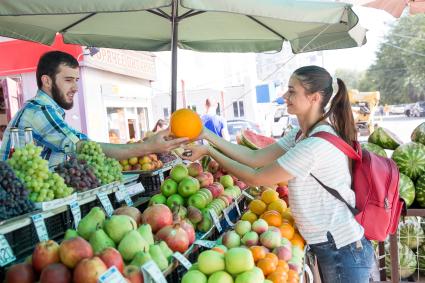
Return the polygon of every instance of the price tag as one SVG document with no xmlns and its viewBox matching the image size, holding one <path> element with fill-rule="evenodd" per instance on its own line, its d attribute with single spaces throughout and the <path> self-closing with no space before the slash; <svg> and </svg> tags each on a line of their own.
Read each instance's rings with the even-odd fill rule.
<svg viewBox="0 0 425 283">
<path fill-rule="evenodd" d="M 215 247 L 216 243 L 215 241 L 203 240 L 197 239 L 199 240 L 195 240 L 194 244 L 204 247 L 211 249 L 211 248 Z"/>
<path fill-rule="evenodd" d="M 122 200 L 123 198 L 127 205 L 128 206 L 133 206 L 133 202 L 128 192 L 126 187 L 122 184 L 119 185 L 119 191 L 121 192 Z"/>
<path fill-rule="evenodd" d="M 173 255 L 174 259 L 175 258 L 188 270 L 190 269 L 192 265 L 190 261 L 184 256 L 179 252 L 175 252 Z"/>
<path fill-rule="evenodd" d="M 230 219 L 225 209 L 223 212 L 224 217 L 226 221 L 229 225 L 230 226 L 232 227 L 236 225 L 230 220 Z"/>
<path fill-rule="evenodd" d="M 106 193 L 103 192 L 99 192 L 98 191 L 97 196 L 101 203 L 106 213 L 109 217 L 112 216 L 114 210 L 112 205 Z"/>
<path fill-rule="evenodd" d="M 156 283 L 167 283 L 167 282 L 163 274 L 154 261 L 150 260 L 141 267 L 144 278 L 144 282 L 152 282 L 152 281 Z"/>
<path fill-rule="evenodd" d="M 104 273 L 99 277 L 98 282 L 101 283 L 125 283 L 127 282 L 122 275 L 115 266 L 112 266 Z"/>
<path fill-rule="evenodd" d="M 129 194 L 131 196 L 144 192 L 146 191 L 141 183 L 137 183 L 126 187 Z"/>
<path fill-rule="evenodd" d="M 242 194 L 248 198 L 248 199 L 253 200 L 254 200 L 254 197 L 246 192 L 247 191 L 242 191 Z"/>
<path fill-rule="evenodd" d="M 164 174 L 162 169 L 159 173 L 160 182 L 162 183 L 164 180 Z"/>
<path fill-rule="evenodd" d="M 241 214 L 238 201 L 237 200 L 236 198 L 234 201 L 234 205 L 235 205 L 238 216 L 241 216 Z"/>
<path fill-rule="evenodd" d="M 46 241 L 49 239 L 47 230 L 45 224 L 42 214 L 36 214 L 31 216 L 33 222 L 35 227 L 38 238 L 40 242 L 45 241 Z"/>
<path fill-rule="evenodd" d="M 220 234 L 222 231 L 222 227 L 221 225 L 218 217 L 214 210 L 209 210 L 211 216 L 215 226 L 216 226 L 217 229 Z"/>
<path fill-rule="evenodd" d="M 75 228 L 77 228 L 79 223 L 81 219 L 81 212 L 80 207 L 78 201 L 74 200 L 76 201 L 71 202 L 69 206 L 70 206 L 71 212 L 73 216 Z"/>
<path fill-rule="evenodd" d="M 9 244 L 4 236 L 0 234 L 0 266 L 2 267 L 16 260 L 16 257 L 15 257 L 11 248 Z"/>
</svg>

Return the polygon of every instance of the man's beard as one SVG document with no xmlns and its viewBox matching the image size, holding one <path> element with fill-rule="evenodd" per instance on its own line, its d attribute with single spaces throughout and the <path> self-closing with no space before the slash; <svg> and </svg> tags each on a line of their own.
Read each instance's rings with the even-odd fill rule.
<svg viewBox="0 0 425 283">
<path fill-rule="evenodd" d="M 72 108 L 73 106 L 73 101 L 71 102 L 70 103 L 65 100 L 65 94 L 62 94 L 57 86 L 55 81 L 53 81 L 52 89 L 51 90 L 52 96 L 55 102 L 61 107 L 66 110 L 68 110 Z"/>
</svg>

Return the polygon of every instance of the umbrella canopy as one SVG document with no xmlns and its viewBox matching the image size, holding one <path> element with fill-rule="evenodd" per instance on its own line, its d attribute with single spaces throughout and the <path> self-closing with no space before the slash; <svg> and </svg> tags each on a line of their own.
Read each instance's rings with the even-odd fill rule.
<svg viewBox="0 0 425 283">
<path fill-rule="evenodd" d="M 399 18 L 402 14 L 405 8 L 409 6 L 409 13 L 410 15 L 421 13 L 425 13 L 425 0 L 341 0 L 348 3 L 384 10 L 393 16 Z"/>
<path fill-rule="evenodd" d="M 57 0 L 1 0 L 0 5 L 0 35 L 8 37 L 39 42 L 51 45 L 57 33 L 62 33 L 64 42 L 88 46 L 150 51 L 172 51 L 172 110 L 175 111 L 177 82 L 177 48 L 211 52 L 250 52 L 279 51 L 284 41 L 289 41 L 294 53 L 361 46 L 366 42 L 365 30 L 358 25 L 358 17 L 347 3 L 288 0 L 109 0 L 75 0 L 71 1 Z"/>
</svg>

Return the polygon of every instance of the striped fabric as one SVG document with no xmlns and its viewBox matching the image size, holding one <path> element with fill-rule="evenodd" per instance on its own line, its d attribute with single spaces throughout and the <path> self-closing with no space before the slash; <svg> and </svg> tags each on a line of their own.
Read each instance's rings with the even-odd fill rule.
<svg viewBox="0 0 425 283">
<path fill-rule="evenodd" d="M 284 137 L 280 139 L 277 143 L 287 152 L 278 159 L 278 163 L 295 178 L 288 182 L 289 194 L 289 203 L 298 228 L 301 234 L 310 245 L 324 242 L 328 240 L 326 235 L 328 231 L 333 235 L 337 249 L 361 239 L 364 233 L 363 227 L 357 222 L 345 204 L 334 197 L 310 176 L 310 172 L 328 186 L 337 190 L 351 205 L 355 207 L 355 195 L 351 188 L 351 177 L 348 164 L 348 158 L 338 149 L 326 141 L 316 137 L 305 139 L 296 144 L 295 137 L 299 129 L 295 128 Z M 332 127 L 328 125 L 320 125 L 313 130 L 310 135 L 320 131 L 326 131 L 336 135 Z"/>
<path fill-rule="evenodd" d="M 19 110 L 12 120 L 9 124 L 5 132 L 0 151 L 0 160 L 7 160 L 10 150 L 10 127 L 16 127 L 20 129 L 20 141 L 24 143 L 24 127 L 32 127 L 34 140 L 37 146 L 43 147 L 41 157 L 49 161 L 49 166 L 54 166 L 64 161 L 66 157 L 65 151 L 70 152 L 75 152 L 77 144 L 79 140 L 88 140 L 87 136 L 70 127 L 65 121 L 65 111 L 48 95 L 42 91 L 38 90 L 36 97 L 26 102 L 23 108 Z"/>
</svg>

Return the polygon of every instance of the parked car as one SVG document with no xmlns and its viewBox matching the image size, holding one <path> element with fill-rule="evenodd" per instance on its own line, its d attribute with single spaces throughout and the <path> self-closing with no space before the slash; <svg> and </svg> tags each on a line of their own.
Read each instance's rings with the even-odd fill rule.
<svg viewBox="0 0 425 283">
<path fill-rule="evenodd" d="M 412 109 L 415 105 L 415 103 L 410 103 L 412 104 L 405 104 L 405 109 L 404 113 L 407 117 L 411 117 L 412 115 Z"/>
<path fill-rule="evenodd" d="M 235 119 L 233 120 L 228 120 L 227 123 L 228 130 L 230 138 L 230 141 L 236 143 L 236 136 L 242 131 L 246 129 L 248 129 L 254 131 L 254 132 L 259 134 L 263 134 L 263 133 L 258 124 L 252 121 L 241 119 Z"/>
<path fill-rule="evenodd" d="M 425 101 L 421 101 L 421 102 L 414 103 L 416 104 L 412 107 L 411 111 L 410 116 L 415 117 L 421 117 L 425 116 Z"/>
<path fill-rule="evenodd" d="M 395 105 L 391 106 L 390 110 L 390 114 L 396 114 L 394 115 L 404 114 L 405 112 L 405 106 L 403 105 Z"/>
</svg>

